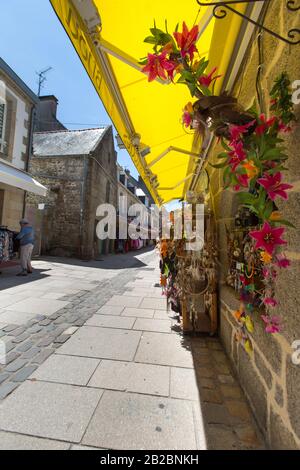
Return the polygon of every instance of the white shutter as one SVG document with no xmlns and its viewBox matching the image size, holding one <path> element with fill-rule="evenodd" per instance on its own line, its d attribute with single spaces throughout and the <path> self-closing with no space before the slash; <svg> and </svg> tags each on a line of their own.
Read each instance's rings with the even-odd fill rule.
<svg viewBox="0 0 300 470">
<path fill-rule="evenodd" d="M 0 151 L 2 151 L 3 153 L 4 148 L 5 130 L 6 109 L 6 103 L 0 101 Z"/>
</svg>

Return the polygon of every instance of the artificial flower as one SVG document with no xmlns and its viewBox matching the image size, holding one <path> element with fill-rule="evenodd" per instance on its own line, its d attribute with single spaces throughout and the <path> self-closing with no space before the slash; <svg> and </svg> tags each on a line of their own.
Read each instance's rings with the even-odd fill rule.
<svg viewBox="0 0 300 470">
<path fill-rule="evenodd" d="M 278 130 L 281 132 L 288 133 L 292 131 L 292 130 L 291 126 L 289 126 L 285 125 L 281 120 L 278 125 Z"/>
<path fill-rule="evenodd" d="M 268 253 L 272 255 L 277 246 L 282 245 L 288 243 L 280 238 L 285 230 L 283 227 L 273 228 L 271 226 L 268 222 L 265 222 L 261 230 L 255 231 L 250 231 L 250 236 L 256 240 L 255 249 L 261 248 Z"/>
<path fill-rule="evenodd" d="M 268 129 L 272 127 L 277 120 L 278 119 L 274 116 L 271 118 L 267 120 L 264 114 L 261 114 L 259 118 L 259 124 L 256 128 L 255 131 L 256 135 L 260 136 L 264 134 Z"/>
<path fill-rule="evenodd" d="M 244 312 L 242 312 L 239 310 L 238 310 L 233 313 L 235 314 L 233 314 L 237 321 L 239 321 L 243 313 Z"/>
<path fill-rule="evenodd" d="M 201 85 L 208 88 L 211 84 L 212 82 L 221 77 L 221 75 L 218 75 L 214 77 L 213 76 L 217 69 L 215 66 L 209 74 L 205 74 L 198 78 L 198 80 L 200 84 Z"/>
<path fill-rule="evenodd" d="M 271 297 L 265 297 L 263 300 L 264 305 L 267 306 L 274 307 L 278 304 L 277 303 L 276 299 L 275 299 Z"/>
<path fill-rule="evenodd" d="M 278 211 L 273 211 L 271 214 L 269 219 L 272 221 L 276 221 L 281 219 L 282 217 L 281 213 Z"/>
<path fill-rule="evenodd" d="M 244 149 L 243 143 L 244 142 L 241 141 L 232 143 L 233 150 L 228 153 L 229 157 L 230 157 L 229 164 L 231 167 L 232 171 L 235 171 L 237 167 L 246 157 L 246 153 Z"/>
<path fill-rule="evenodd" d="M 282 182 L 282 172 L 278 172 L 274 174 L 265 174 L 261 179 L 260 177 L 257 181 L 260 185 L 264 187 L 268 195 L 273 202 L 278 195 L 284 199 L 287 199 L 288 197 L 286 190 L 290 189 L 294 186 Z"/>
<path fill-rule="evenodd" d="M 182 33 L 176 32 L 173 33 L 181 54 L 182 58 L 186 58 L 187 54 L 192 62 L 194 56 L 194 52 L 197 52 L 196 43 L 198 37 L 199 29 L 198 25 L 194 25 L 190 31 L 189 31 L 187 26 L 185 22 L 183 22 Z"/>
<path fill-rule="evenodd" d="M 281 268 L 285 268 L 289 267 L 291 263 L 289 259 L 284 256 L 286 255 L 280 254 L 276 256 L 277 261 L 276 264 Z"/>
<path fill-rule="evenodd" d="M 193 119 L 193 115 L 194 111 L 193 106 L 191 102 L 190 102 L 185 105 L 183 112 L 182 121 L 185 126 L 186 127 L 190 127 L 190 126 L 192 123 Z"/>
<path fill-rule="evenodd" d="M 238 140 L 240 140 L 243 134 L 247 133 L 249 128 L 254 125 L 256 121 L 254 120 L 244 125 L 230 125 L 229 130 L 230 134 L 231 142 Z"/>
<path fill-rule="evenodd" d="M 266 326 L 265 331 L 268 333 L 276 333 L 280 332 L 282 328 L 280 324 L 281 320 L 279 316 L 272 316 L 262 315 L 261 317 L 264 322 Z"/>
<path fill-rule="evenodd" d="M 241 187 L 248 187 L 248 185 L 249 179 L 247 174 L 237 174 L 236 177 L 238 181 L 238 185 L 237 183 L 233 188 L 235 191 L 239 191 Z"/>
<path fill-rule="evenodd" d="M 271 255 L 265 251 L 263 251 L 260 253 L 260 257 L 264 264 L 269 264 L 272 260 L 272 255 Z"/>
<path fill-rule="evenodd" d="M 252 160 L 251 160 L 246 163 L 242 165 L 243 167 L 246 171 L 248 178 L 251 179 L 258 175 L 259 171 L 259 170 L 256 166 Z"/>
<path fill-rule="evenodd" d="M 162 80 L 166 80 L 168 77 L 172 78 L 174 71 L 177 66 L 176 62 L 171 61 L 166 58 L 166 52 L 159 54 L 148 54 L 148 60 L 146 66 L 142 67 L 142 72 L 147 73 L 148 75 L 148 81 L 150 82 L 154 80 L 158 77 L 162 79 Z"/>
</svg>

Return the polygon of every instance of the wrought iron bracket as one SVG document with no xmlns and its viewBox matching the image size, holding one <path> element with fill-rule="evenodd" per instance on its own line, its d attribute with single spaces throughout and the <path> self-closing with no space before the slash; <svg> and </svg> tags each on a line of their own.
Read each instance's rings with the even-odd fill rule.
<svg viewBox="0 0 300 470">
<path fill-rule="evenodd" d="M 282 36 L 276 32 L 268 28 L 258 21 L 256 21 L 244 14 L 234 8 L 235 5 L 245 4 L 249 5 L 254 4 L 260 2 L 270 5 L 274 0 L 239 0 L 217 1 L 206 1 L 196 0 L 199 6 L 213 6 L 213 16 L 218 19 L 222 19 L 226 17 L 228 12 L 229 11 L 235 14 L 248 21 L 255 26 L 268 33 L 280 40 L 290 45 L 296 45 L 300 43 L 300 28 L 294 28 L 290 29 L 287 33 L 287 37 Z M 286 8 L 291 12 L 295 12 L 300 10 L 300 0 L 286 0 Z"/>
</svg>

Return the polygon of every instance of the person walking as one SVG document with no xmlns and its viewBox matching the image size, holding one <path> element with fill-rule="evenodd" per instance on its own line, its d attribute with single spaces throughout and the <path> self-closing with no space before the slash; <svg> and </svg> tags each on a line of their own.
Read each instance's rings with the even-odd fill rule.
<svg viewBox="0 0 300 470">
<path fill-rule="evenodd" d="M 20 256 L 21 272 L 16 275 L 18 276 L 27 276 L 27 274 L 31 274 L 32 272 L 31 258 L 34 245 L 34 229 L 25 218 L 20 221 L 21 230 L 15 238 L 20 241 Z"/>
</svg>

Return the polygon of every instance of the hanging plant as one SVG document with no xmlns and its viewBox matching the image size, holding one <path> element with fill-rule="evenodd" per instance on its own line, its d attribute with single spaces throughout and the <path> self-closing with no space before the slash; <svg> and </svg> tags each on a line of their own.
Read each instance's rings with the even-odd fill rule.
<svg viewBox="0 0 300 470">
<path fill-rule="evenodd" d="M 182 84 L 188 87 L 192 97 L 196 97 L 197 101 L 187 103 L 183 110 L 182 122 L 185 127 L 194 129 L 203 135 L 203 148 L 207 145 L 211 133 L 218 137 L 223 147 L 224 151 L 218 155 L 219 163 L 213 166 L 224 170 L 223 176 L 225 189 L 231 187 L 239 193 L 241 204 L 251 212 L 257 222 L 257 229 L 248 231 L 250 249 L 247 259 L 257 260 L 258 256 L 260 274 L 258 283 L 253 264 L 249 275 L 246 267 L 244 274 L 240 276 L 241 287 L 240 291 L 241 305 L 235 316 L 241 327 L 237 334 L 237 339 L 242 341 L 248 353 L 252 350 L 251 335 L 254 331 L 253 316 L 254 309 L 264 307 L 264 313 L 261 317 L 267 333 L 276 333 L 282 330 L 281 318 L 271 312 L 279 303 L 275 296 L 275 286 L 278 270 L 288 268 L 290 264 L 282 249 L 288 245 L 284 238 L 286 226 L 294 227 L 291 223 L 283 218 L 277 209 L 276 203 L 279 198 L 286 200 L 288 196 L 287 192 L 293 186 L 284 182 L 285 161 L 288 157 L 285 150 L 282 134 L 291 132 L 291 122 L 295 119 L 290 89 L 290 81 L 286 73 L 282 73 L 276 80 L 270 94 L 271 99 L 270 118 L 253 109 L 245 110 L 238 104 L 237 99 L 224 93 L 219 96 L 214 96 L 214 87 L 218 77 L 217 68 L 208 69 L 209 62 L 204 58 L 199 58 L 196 44 L 199 32 L 198 25 L 193 26 L 191 30 L 183 23 L 182 32 L 178 32 L 178 24 L 172 36 L 167 29 L 167 24 L 164 32 L 155 26 L 150 29 L 151 35 L 146 38 L 145 42 L 153 45 L 153 52 L 141 60 L 142 72 L 146 73 L 150 82 L 156 79 L 175 84 Z"/>
<path fill-rule="evenodd" d="M 178 32 L 178 24 L 172 36 L 168 31 L 166 23 L 165 32 L 155 26 L 150 29 L 151 35 L 145 38 L 145 42 L 153 45 L 153 51 L 140 61 L 143 66 L 142 71 L 148 75 L 148 81 L 150 82 L 156 79 L 175 84 L 182 84 L 188 87 L 191 96 L 198 98 L 192 105 L 191 101 L 184 107 L 182 121 L 185 126 L 197 129 L 202 135 L 205 143 L 211 132 L 220 137 L 228 137 L 230 124 L 246 124 L 254 118 L 238 104 L 236 98 L 223 93 L 219 96 L 214 95 L 215 82 L 222 76 L 217 74 L 217 66 L 209 70 L 209 61 L 204 57 L 200 58 L 196 45 L 199 33 L 198 25 L 194 25 L 190 31 L 183 21 L 182 32 Z"/>
</svg>

